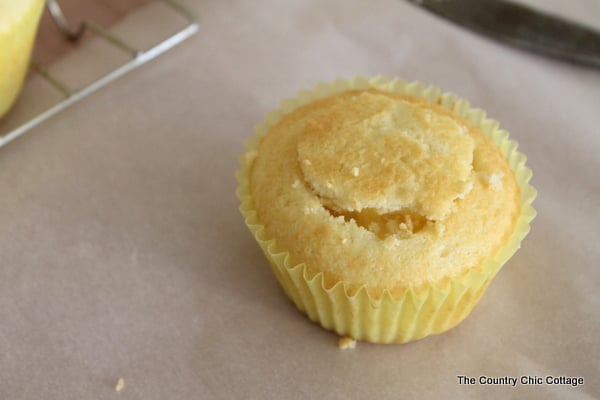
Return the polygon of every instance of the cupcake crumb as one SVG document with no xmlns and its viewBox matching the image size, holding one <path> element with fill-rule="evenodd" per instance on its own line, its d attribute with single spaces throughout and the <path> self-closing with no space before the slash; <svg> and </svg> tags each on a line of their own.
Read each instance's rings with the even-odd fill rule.
<svg viewBox="0 0 600 400">
<path fill-rule="evenodd" d="M 123 378 L 119 378 L 117 382 L 115 387 L 115 391 L 120 392 L 122 391 L 125 386 L 125 382 Z"/>
<path fill-rule="evenodd" d="M 297 179 L 293 182 L 292 187 L 293 188 L 298 188 L 300 185 L 300 181 Z"/>
<path fill-rule="evenodd" d="M 348 239 L 347 238 L 343 238 L 341 241 L 341 243 L 345 245 L 346 244 L 348 243 Z"/>
<path fill-rule="evenodd" d="M 356 177 L 360 175 L 359 174 L 360 172 L 358 167 L 353 167 L 352 170 L 352 175 Z"/>
<path fill-rule="evenodd" d="M 304 215 L 315 214 L 317 212 L 318 208 L 314 207 L 306 206 L 305 205 L 303 211 Z"/>
<path fill-rule="evenodd" d="M 381 228 L 381 227 L 377 222 L 371 221 L 367 227 L 368 230 L 376 234 L 380 232 Z"/>
<path fill-rule="evenodd" d="M 311 161 L 307 159 L 303 159 L 302 162 L 304 165 L 308 166 L 312 165 Z"/>
<path fill-rule="evenodd" d="M 435 231 L 438 237 L 444 236 L 443 235 L 445 231 L 445 226 L 442 222 L 436 221 L 436 223 L 434 225 Z"/>
<path fill-rule="evenodd" d="M 464 199 L 466 195 L 470 193 L 473 188 L 474 185 L 472 181 L 470 182 L 469 182 L 465 188 L 465 190 L 457 196 L 460 199 Z"/>
<path fill-rule="evenodd" d="M 355 340 L 350 337 L 343 337 L 338 340 L 338 347 L 343 350 L 349 349 L 353 349 L 355 348 L 357 343 L 356 340 Z"/>
<path fill-rule="evenodd" d="M 488 180 L 490 187 L 494 190 L 498 191 L 503 190 L 502 177 L 503 179 L 504 174 L 502 173 L 494 173 L 492 174 L 491 174 Z"/>
</svg>

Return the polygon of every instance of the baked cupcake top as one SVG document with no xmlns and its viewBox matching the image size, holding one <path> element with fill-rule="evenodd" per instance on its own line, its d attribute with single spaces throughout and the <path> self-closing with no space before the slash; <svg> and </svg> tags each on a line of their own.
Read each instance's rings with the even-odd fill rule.
<svg viewBox="0 0 600 400">
<path fill-rule="evenodd" d="M 251 163 L 250 192 L 259 222 L 264 225 L 267 237 L 275 239 L 277 250 L 289 252 L 290 265 L 305 263 L 309 274 L 323 272 L 326 287 L 343 280 L 350 295 L 364 285 L 371 297 L 377 298 L 387 289 L 393 294 L 457 275 L 471 268 L 477 268 L 504 244 L 512 232 L 520 211 L 520 192 L 511 170 L 499 150 L 481 130 L 444 108 L 421 99 L 373 89 L 348 91 L 311 102 L 288 113 L 262 138 Z"/>
</svg>

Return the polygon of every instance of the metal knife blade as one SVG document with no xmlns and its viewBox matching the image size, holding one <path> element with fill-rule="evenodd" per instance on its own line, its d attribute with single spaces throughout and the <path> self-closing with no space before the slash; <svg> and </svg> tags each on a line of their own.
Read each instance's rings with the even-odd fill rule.
<svg viewBox="0 0 600 400">
<path fill-rule="evenodd" d="M 406 0 L 462 26 L 509 44 L 549 56 L 589 66 L 600 68 L 600 33 L 592 29 L 547 13 L 505 0 Z"/>
</svg>

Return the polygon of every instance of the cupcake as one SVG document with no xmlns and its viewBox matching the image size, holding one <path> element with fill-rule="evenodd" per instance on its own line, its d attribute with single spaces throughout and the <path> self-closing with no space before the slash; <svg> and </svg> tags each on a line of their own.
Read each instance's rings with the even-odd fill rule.
<svg viewBox="0 0 600 400">
<path fill-rule="evenodd" d="M 43 10 L 44 0 L 0 0 L 0 118 L 7 112 L 14 102 L 21 89 L 29 65 L 29 61 L 39 21 Z"/>
<path fill-rule="evenodd" d="M 445 331 L 457 325 L 470 313 L 497 272 L 519 247 L 535 214 L 531 204 L 536 193 L 528 183 L 532 173 L 524 164 L 525 158 L 495 121 L 486 118 L 483 111 L 470 108 L 467 102 L 433 87 L 396 80 L 356 78 L 350 81 L 338 80 L 328 85 L 322 84 L 283 103 L 280 109 L 267 115 L 266 121 L 258 126 L 243 155 L 238 173 L 240 209 L 250 230 L 263 250 L 281 286 L 300 311 L 325 328 L 352 339 L 380 343 L 402 343 Z"/>
</svg>

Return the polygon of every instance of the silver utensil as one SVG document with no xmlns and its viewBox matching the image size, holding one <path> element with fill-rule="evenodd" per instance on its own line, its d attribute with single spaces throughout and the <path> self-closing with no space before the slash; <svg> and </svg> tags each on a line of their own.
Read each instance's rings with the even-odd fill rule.
<svg viewBox="0 0 600 400">
<path fill-rule="evenodd" d="M 464 27 L 514 46 L 529 50 L 545 55 L 593 67 L 600 68 L 600 33 L 590 28 L 532 8 L 505 0 L 406 0 L 438 15 Z"/>
</svg>

